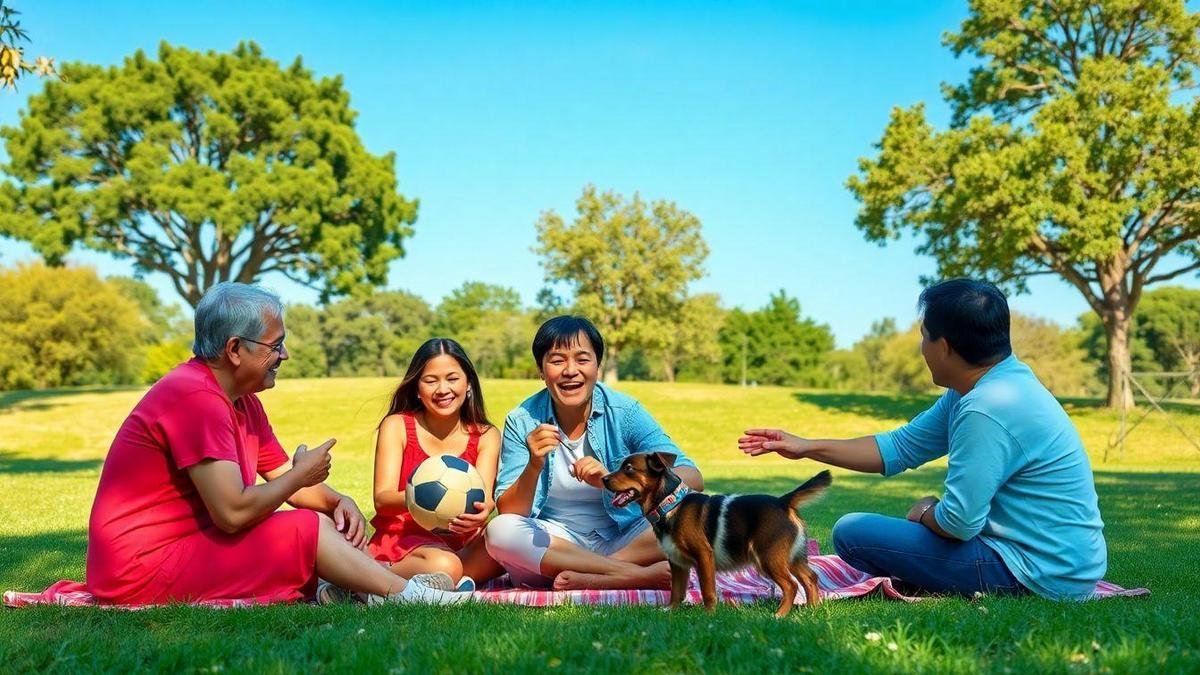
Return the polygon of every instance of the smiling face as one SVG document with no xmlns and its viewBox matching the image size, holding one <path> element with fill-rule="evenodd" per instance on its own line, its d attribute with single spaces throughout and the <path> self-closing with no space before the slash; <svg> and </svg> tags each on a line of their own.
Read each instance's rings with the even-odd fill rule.
<svg viewBox="0 0 1200 675">
<path fill-rule="evenodd" d="M 423 368 L 418 382 L 417 395 L 426 413 L 444 417 L 458 416 L 460 410 L 466 399 L 469 388 L 469 381 L 462 368 L 454 357 L 447 354 L 441 354 L 429 360 Z"/>
<path fill-rule="evenodd" d="M 260 337 L 254 342 L 244 339 L 239 340 L 238 353 L 239 359 L 235 373 L 235 380 L 239 393 L 255 393 L 271 388 L 275 385 L 278 370 L 281 364 L 289 358 L 289 353 L 283 343 L 286 333 L 282 317 L 268 314 L 264 318 L 265 329 Z M 279 351 L 272 349 L 273 345 L 279 345 Z"/>
<path fill-rule="evenodd" d="M 585 411 L 591 401 L 593 390 L 599 375 L 599 364 L 592 344 L 586 334 L 579 332 L 568 343 L 554 346 L 545 354 L 540 365 L 540 372 L 555 405 L 556 411 Z"/>
</svg>

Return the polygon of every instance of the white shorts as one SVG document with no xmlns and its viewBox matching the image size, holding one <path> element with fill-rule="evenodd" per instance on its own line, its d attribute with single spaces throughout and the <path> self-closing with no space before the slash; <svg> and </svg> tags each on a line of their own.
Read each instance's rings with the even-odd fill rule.
<svg viewBox="0 0 1200 675">
<path fill-rule="evenodd" d="M 508 571 L 515 585 L 537 588 L 548 588 L 554 580 L 541 574 L 540 563 L 550 545 L 551 538 L 555 537 L 569 542 L 579 547 L 606 557 L 623 549 L 649 528 L 649 522 L 642 519 L 625 531 L 616 533 L 609 538 L 596 531 L 585 534 L 572 531 L 560 522 L 511 514 L 501 514 L 490 521 L 487 527 L 487 548 L 489 555 Z"/>
</svg>

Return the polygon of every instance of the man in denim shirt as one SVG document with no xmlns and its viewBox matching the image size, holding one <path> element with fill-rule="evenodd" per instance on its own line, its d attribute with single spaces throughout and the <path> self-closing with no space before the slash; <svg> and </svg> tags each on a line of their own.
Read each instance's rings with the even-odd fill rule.
<svg viewBox="0 0 1200 675">
<path fill-rule="evenodd" d="M 1004 296 L 991 284 L 959 278 L 931 286 L 922 293 L 922 352 L 935 383 L 948 389 L 931 408 L 893 432 L 844 440 L 809 440 L 775 429 L 751 429 L 738 442 L 743 452 L 753 455 L 775 452 L 793 459 L 804 457 L 858 471 L 893 475 L 946 455 L 948 467 L 943 498 L 925 497 L 912 506 L 905 519 L 865 513 L 847 514 L 833 529 L 833 544 L 841 558 L 868 574 L 893 577 L 928 592 L 967 595 L 975 593 L 1020 594 L 1031 592 L 1050 599 L 1081 600 L 1091 597 L 1107 566 L 1107 551 L 1092 471 L 1080 437 L 1063 408 L 1010 349 L 1008 308 Z"/>
<path fill-rule="evenodd" d="M 605 343 L 593 324 L 582 317 L 558 316 L 541 325 L 531 348 L 546 388 L 526 400 L 506 417 L 496 489 L 498 516 L 489 523 L 486 533 L 487 550 L 519 586 L 566 588 L 664 588 L 670 583 L 669 567 L 637 505 L 614 508 L 611 493 L 605 491 L 601 479 L 631 453 L 663 451 L 676 456 L 674 470 L 692 489 L 703 490 L 701 473 L 638 402 L 597 382 Z"/>
</svg>

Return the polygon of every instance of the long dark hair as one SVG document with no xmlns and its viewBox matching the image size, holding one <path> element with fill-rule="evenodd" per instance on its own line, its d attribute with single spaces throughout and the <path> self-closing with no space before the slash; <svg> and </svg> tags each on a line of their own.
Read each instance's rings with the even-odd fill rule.
<svg viewBox="0 0 1200 675">
<path fill-rule="evenodd" d="M 412 413 L 425 410 L 418 395 L 419 378 L 429 361 L 440 355 L 448 355 L 454 358 L 462 369 L 468 380 L 468 394 L 459 411 L 460 419 L 466 427 L 477 433 L 481 432 L 492 426 L 488 420 L 479 379 L 475 368 L 462 346 L 453 339 L 445 338 L 432 338 L 423 343 L 415 352 L 405 374 L 393 395 L 387 412 L 383 418 L 399 413 Z"/>
</svg>

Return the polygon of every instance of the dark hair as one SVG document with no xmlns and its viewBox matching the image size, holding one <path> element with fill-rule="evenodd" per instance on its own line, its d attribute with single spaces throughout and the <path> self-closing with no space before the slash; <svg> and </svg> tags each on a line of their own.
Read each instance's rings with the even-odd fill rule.
<svg viewBox="0 0 1200 675">
<path fill-rule="evenodd" d="M 411 413 L 425 410 L 418 395 L 419 379 L 428 362 L 439 355 L 449 355 L 458 362 L 468 380 L 469 388 L 467 397 L 459 411 L 460 418 L 464 425 L 477 432 L 492 426 L 487 417 L 482 391 L 476 370 L 462 346 L 453 339 L 445 338 L 432 338 L 423 343 L 415 352 L 405 374 L 393 395 L 387 412 L 384 417 L 399 413 Z"/>
<path fill-rule="evenodd" d="M 994 285 L 984 281 L 958 278 L 939 282 L 921 292 L 918 305 L 922 316 L 922 321 L 930 340 L 945 338 L 951 348 L 969 364 L 978 366 L 995 364 L 1012 354 L 1010 339 L 1010 315 L 1005 295 Z"/>
<path fill-rule="evenodd" d="M 561 315 L 549 319 L 540 326 L 532 342 L 532 351 L 537 367 L 541 369 L 544 356 L 550 349 L 567 347 L 576 342 L 577 336 L 582 332 L 592 344 L 598 362 L 602 362 L 604 351 L 604 341 L 594 324 L 584 317 L 571 315 Z"/>
</svg>

